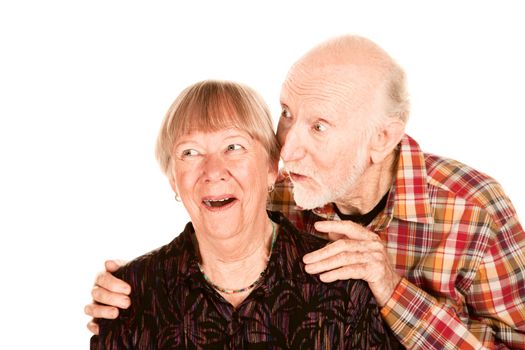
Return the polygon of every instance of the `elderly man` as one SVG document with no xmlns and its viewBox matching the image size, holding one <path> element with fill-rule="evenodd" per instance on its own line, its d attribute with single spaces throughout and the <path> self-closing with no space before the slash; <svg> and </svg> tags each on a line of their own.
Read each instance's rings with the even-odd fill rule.
<svg viewBox="0 0 525 350">
<path fill-rule="evenodd" d="M 382 316 L 406 348 L 465 349 L 498 348 L 525 348 L 525 235 L 510 201 L 493 179 L 461 163 L 422 152 L 416 142 L 404 133 L 409 107 L 403 71 L 383 50 L 369 40 L 354 36 L 344 36 L 324 43 L 310 51 L 292 66 L 283 85 L 281 96 L 282 111 L 277 133 L 282 146 L 281 155 L 286 169 L 269 202 L 269 209 L 283 212 L 298 228 L 316 234 L 327 234 L 334 242 L 303 257 L 307 273 L 319 274 L 323 282 L 349 278 L 366 280 L 381 307 Z M 94 300 L 116 306 L 127 306 L 129 287 L 106 272 L 100 275 L 93 290 Z M 95 317 L 117 317 L 117 308 L 92 304 L 86 307 L 86 312 Z M 116 266 L 111 261 L 106 268 L 111 272 Z M 91 323 L 89 328 L 96 332 L 96 325 Z"/>
</svg>

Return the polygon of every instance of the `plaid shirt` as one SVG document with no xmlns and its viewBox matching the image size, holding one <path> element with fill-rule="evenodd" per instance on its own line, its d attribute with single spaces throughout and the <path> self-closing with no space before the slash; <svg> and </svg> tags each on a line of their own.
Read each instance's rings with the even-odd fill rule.
<svg viewBox="0 0 525 350">
<path fill-rule="evenodd" d="M 390 299 L 381 311 L 384 318 L 401 342 L 408 348 L 440 349 L 499 349 L 514 348 L 525 349 L 525 235 L 512 205 L 499 184 L 489 177 L 461 163 L 422 152 L 414 140 L 407 135 L 400 142 L 397 173 L 385 208 L 367 227 L 378 234 L 385 243 L 394 268 L 403 278 Z M 299 229 L 315 234 L 314 222 L 320 220 L 339 220 L 332 204 L 313 210 L 302 210 L 294 204 L 290 179 L 283 177 L 278 183 L 268 204 L 268 209 L 283 212 Z"/>
</svg>

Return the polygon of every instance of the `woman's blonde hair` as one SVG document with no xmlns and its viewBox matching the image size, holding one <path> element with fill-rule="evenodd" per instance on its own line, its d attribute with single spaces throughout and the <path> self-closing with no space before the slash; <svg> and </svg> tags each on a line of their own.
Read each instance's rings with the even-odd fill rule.
<svg viewBox="0 0 525 350">
<path fill-rule="evenodd" d="M 269 161 L 277 163 L 279 156 L 279 149 L 273 128 L 270 112 L 264 100 L 252 89 L 244 85 L 229 81 L 206 80 L 194 84 L 186 88 L 175 100 L 170 107 L 162 123 L 156 146 L 156 156 L 162 170 L 167 176 L 171 176 L 173 147 L 180 137 L 193 131 L 210 132 L 232 127 L 237 128 L 247 133 L 254 139 L 260 142 L 268 153 Z"/>
</svg>

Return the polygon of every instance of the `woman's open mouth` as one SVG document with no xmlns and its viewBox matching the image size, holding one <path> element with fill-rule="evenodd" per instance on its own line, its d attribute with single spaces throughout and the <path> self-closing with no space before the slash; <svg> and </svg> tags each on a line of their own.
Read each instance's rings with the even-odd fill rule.
<svg viewBox="0 0 525 350">
<path fill-rule="evenodd" d="M 227 197 L 225 198 L 211 200 L 213 199 L 203 200 L 203 202 L 204 204 L 209 207 L 218 208 L 223 207 L 231 203 L 237 199 L 233 197 Z"/>
</svg>

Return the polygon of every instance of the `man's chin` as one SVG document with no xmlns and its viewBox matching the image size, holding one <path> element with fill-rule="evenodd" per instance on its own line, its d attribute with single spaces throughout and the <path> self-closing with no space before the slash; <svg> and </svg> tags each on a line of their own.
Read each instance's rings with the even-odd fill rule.
<svg viewBox="0 0 525 350">
<path fill-rule="evenodd" d="M 311 191 L 307 191 L 299 188 L 298 189 L 296 185 L 293 190 L 293 194 L 295 203 L 300 207 L 307 210 L 322 207 L 329 203 L 330 201 L 327 196 L 320 193 L 315 193 Z"/>
</svg>

